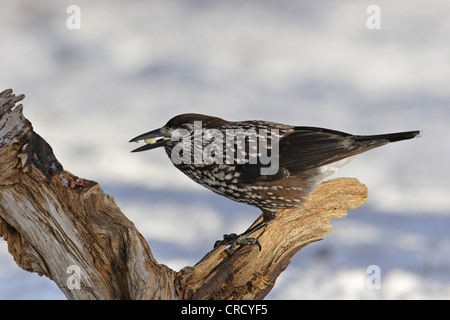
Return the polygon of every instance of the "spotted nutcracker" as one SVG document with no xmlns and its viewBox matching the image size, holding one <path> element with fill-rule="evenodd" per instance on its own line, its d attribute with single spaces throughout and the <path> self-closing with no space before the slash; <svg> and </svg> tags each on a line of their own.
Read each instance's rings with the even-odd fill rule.
<svg viewBox="0 0 450 320">
<path fill-rule="evenodd" d="M 271 222 L 279 209 L 300 207 L 316 187 L 322 182 L 325 177 L 333 173 L 350 160 L 353 156 L 388 143 L 413 138 L 419 135 L 421 131 L 414 131 L 375 135 L 354 135 L 338 131 L 314 127 L 294 126 L 264 121 L 241 121 L 233 122 L 210 116 L 190 113 L 175 116 L 162 128 L 145 133 L 130 140 L 131 143 L 143 140 L 147 143 L 131 152 L 138 152 L 163 146 L 174 165 L 191 179 L 211 190 L 230 199 L 260 208 L 263 213 L 263 222 L 239 235 L 234 234 L 224 235 L 224 240 L 217 241 L 216 245 L 231 245 L 231 253 L 237 244 L 256 244 L 261 248 L 257 239 L 247 236 Z"/>
</svg>

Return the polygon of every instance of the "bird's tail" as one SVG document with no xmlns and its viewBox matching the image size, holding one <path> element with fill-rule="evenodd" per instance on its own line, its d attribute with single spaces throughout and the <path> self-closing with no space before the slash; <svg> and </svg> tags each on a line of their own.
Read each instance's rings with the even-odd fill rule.
<svg viewBox="0 0 450 320">
<path fill-rule="evenodd" d="M 375 135 L 358 136 L 354 136 L 353 139 L 357 141 L 378 140 L 382 139 L 383 140 L 388 140 L 388 142 L 393 142 L 405 140 L 414 138 L 420 135 L 422 131 L 410 131 L 406 132 L 402 132 L 385 134 Z"/>
</svg>

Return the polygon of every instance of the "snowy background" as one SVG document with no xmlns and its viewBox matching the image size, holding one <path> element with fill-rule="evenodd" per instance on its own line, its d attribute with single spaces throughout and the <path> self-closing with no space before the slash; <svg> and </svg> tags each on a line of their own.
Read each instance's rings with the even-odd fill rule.
<svg viewBox="0 0 450 320">
<path fill-rule="evenodd" d="M 340 171 L 339 176 L 356 177 L 370 188 L 368 204 L 349 212 L 348 218 L 333 220 L 333 232 L 324 239 L 303 249 L 279 278 L 267 299 L 377 299 L 450 298 L 450 146 L 448 130 L 450 123 L 450 2 L 438 0 L 358 1 L 210 1 L 206 0 L 174 1 L 161 0 L 137 1 L 0 0 L 0 90 L 11 88 L 18 94 L 25 93 L 24 112 L 38 133 L 48 141 L 64 168 L 79 176 L 98 181 L 147 239 L 157 260 L 177 270 L 200 260 L 223 234 L 244 231 L 258 215 L 258 210 L 220 197 L 194 183 L 173 167 L 162 149 L 136 154 L 129 153 L 137 145 L 127 143 L 130 138 L 163 125 L 174 115 L 187 112 L 205 113 L 231 120 L 262 119 L 297 125 L 319 126 L 359 134 L 370 134 L 421 129 L 424 135 L 419 139 L 393 144 L 361 155 Z M 7 251 L 6 242 L 0 239 L 0 299 L 66 299 L 49 279 L 19 269 Z M 81 8 L 81 30 L 68 30 L 66 8 L 73 3 Z M 381 30 L 368 30 L 366 8 L 373 3 L 381 8 Z M 378 265 L 381 272 L 381 289 L 369 289 L 367 267 Z"/>
</svg>

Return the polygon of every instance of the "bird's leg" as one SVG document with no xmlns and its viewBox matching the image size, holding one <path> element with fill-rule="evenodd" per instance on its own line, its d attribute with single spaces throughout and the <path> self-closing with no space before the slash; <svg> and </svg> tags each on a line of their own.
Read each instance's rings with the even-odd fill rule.
<svg viewBox="0 0 450 320">
<path fill-rule="evenodd" d="M 258 245 L 260 252 L 261 250 L 261 246 L 259 242 L 256 238 L 249 237 L 247 236 L 251 234 L 265 226 L 267 223 L 263 221 L 239 235 L 234 234 L 228 234 L 224 235 L 224 239 L 216 241 L 214 248 L 216 248 L 222 245 L 230 245 L 230 256 L 234 251 L 236 245 L 243 245 L 254 244 Z"/>
<path fill-rule="evenodd" d="M 267 225 L 267 222 L 263 221 L 253 227 L 249 229 L 240 235 L 238 236 L 241 237 L 245 237 L 251 234 Z"/>
</svg>

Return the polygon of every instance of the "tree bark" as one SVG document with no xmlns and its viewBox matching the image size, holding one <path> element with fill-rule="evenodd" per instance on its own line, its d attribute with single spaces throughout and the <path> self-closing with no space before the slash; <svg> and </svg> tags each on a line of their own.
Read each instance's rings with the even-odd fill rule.
<svg viewBox="0 0 450 320">
<path fill-rule="evenodd" d="M 147 243 L 135 226 L 119 209 L 111 196 L 105 194 L 95 181 L 80 178 L 65 170 L 55 157 L 51 148 L 33 129 L 31 124 L 23 115 L 23 106 L 17 104 L 24 96 L 15 96 L 11 90 L 4 90 L 0 95 L 0 234 L 8 243 L 8 248 L 18 266 L 28 271 L 44 275 L 53 280 L 69 299 L 262 299 L 270 292 L 281 272 L 286 269 L 294 255 L 307 244 L 320 240 L 331 231 L 330 219 L 345 217 L 348 209 L 354 209 L 366 202 L 367 188 L 354 178 L 343 178 L 324 182 L 299 209 L 280 210 L 274 222 L 254 234 L 263 246 L 260 252 L 257 246 L 245 246 L 229 255 L 223 246 L 212 250 L 193 267 L 186 267 L 177 272 L 156 261 Z M 260 221 L 260 216 L 254 224 Z"/>
</svg>

